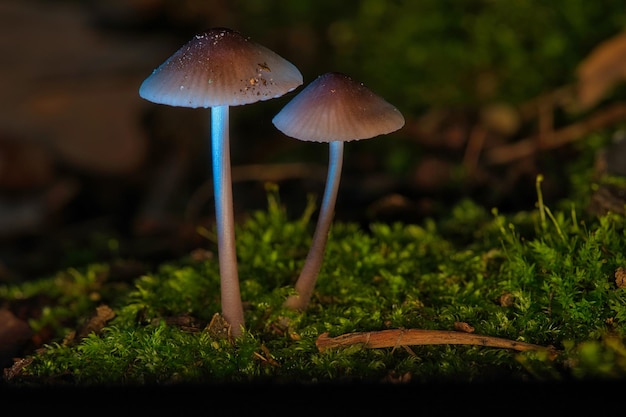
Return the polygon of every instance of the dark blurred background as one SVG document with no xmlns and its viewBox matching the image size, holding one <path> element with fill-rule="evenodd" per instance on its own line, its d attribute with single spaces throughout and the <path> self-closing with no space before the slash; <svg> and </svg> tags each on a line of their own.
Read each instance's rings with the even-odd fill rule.
<svg viewBox="0 0 626 417">
<path fill-rule="evenodd" d="M 532 208 L 536 202 L 535 175 L 544 173 L 544 198 L 550 202 L 571 193 L 568 176 L 581 158 L 591 160 L 580 140 L 601 132 L 618 139 L 626 117 L 624 80 L 626 76 L 626 9 L 622 0 L 509 0 L 426 0 L 341 2 L 334 0 L 82 0 L 0 0 L 0 273 L 0 282 L 33 278 L 52 273 L 55 269 L 120 256 L 156 263 L 211 244 L 196 232 L 199 225 L 210 228 L 213 221 L 209 135 L 210 110 L 168 107 L 147 102 L 138 96 L 139 85 L 152 71 L 195 34 L 213 26 L 232 27 L 281 55 L 301 69 L 305 86 L 323 72 L 340 71 L 350 75 L 400 109 L 406 120 L 405 128 L 386 136 L 347 144 L 335 218 L 365 224 L 374 221 L 419 222 L 425 218 L 443 216 L 452 205 L 466 197 L 504 212 Z M 282 135 L 271 123 L 272 118 L 299 90 L 284 97 L 231 109 L 231 145 L 236 216 L 241 219 L 254 210 L 266 208 L 265 182 L 278 183 L 282 202 L 291 217 L 300 217 L 310 193 L 322 196 L 328 149 L 324 144 L 303 143 Z"/>
</svg>

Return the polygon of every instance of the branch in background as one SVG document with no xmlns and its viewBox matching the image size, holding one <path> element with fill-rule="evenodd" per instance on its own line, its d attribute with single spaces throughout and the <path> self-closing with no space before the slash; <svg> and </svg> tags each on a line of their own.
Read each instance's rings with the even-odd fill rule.
<svg viewBox="0 0 626 417">
<path fill-rule="evenodd" d="M 579 139 L 592 132 L 609 126 L 618 122 L 626 119 L 626 103 L 616 103 L 608 108 L 599 111 L 582 121 L 555 131 L 551 134 L 549 141 L 541 140 L 541 136 L 545 137 L 545 132 L 541 132 L 512 144 L 508 144 L 496 147 L 488 151 L 486 155 L 486 161 L 488 165 L 506 164 L 518 159 L 530 156 L 539 151 L 556 148 Z"/>
</svg>

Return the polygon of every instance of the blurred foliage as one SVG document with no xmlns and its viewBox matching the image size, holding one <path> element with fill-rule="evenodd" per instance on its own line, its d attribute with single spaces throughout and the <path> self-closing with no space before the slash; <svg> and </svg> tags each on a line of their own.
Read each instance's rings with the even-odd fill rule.
<svg viewBox="0 0 626 417">
<path fill-rule="evenodd" d="M 276 51 L 299 67 L 307 83 L 323 73 L 330 71 L 344 72 L 365 83 L 404 111 L 416 113 L 426 107 L 464 105 L 494 100 L 520 102 L 574 80 L 576 65 L 600 42 L 626 28 L 626 10 L 621 0 L 601 0 L 593 2 L 581 0 L 556 0 L 549 2 L 537 0 L 367 0 L 356 2 L 341 2 L 334 0 L 233 0 L 157 0 L 149 2 L 95 1 L 88 4 L 100 14 L 99 20 L 114 26 L 126 25 L 133 30 L 149 29 L 181 35 L 181 41 L 211 26 L 227 26 L 240 31 Z"/>
<path fill-rule="evenodd" d="M 526 135 L 536 134 L 541 122 L 535 108 L 521 117 L 521 105 L 566 86 L 575 85 L 577 67 L 598 44 L 626 28 L 626 10 L 621 0 L 543 2 L 538 0 L 418 0 L 366 0 L 357 2 L 262 0 L 205 2 L 200 0 L 162 1 L 158 3 L 165 18 L 150 20 L 143 14 L 143 24 L 156 31 L 180 34 L 181 42 L 210 26 L 231 26 L 272 49 L 295 64 L 303 73 L 305 85 L 329 70 L 343 72 L 363 83 L 398 108 L 407 120 L 407 126 L 385 138 L 351 144 L 344 169 L 346 176 L 354 172 L 383 172 L 398 181 L 394 190 L 410 196 L 414 190 L 419 197 L 436 191 L 422 187 L 419 181 L 426 176 L 434 177 L 440 194 L 467 194 L 479 200 L 485 199 L 477 193 L 488 194 L 488 204 L 503 204 L 508 196 L 521 188 L 517 180 L 532 184 L 532 178 L 524 178 L 523 168 L 510 163 L 502 167 L 485 167 L 485 176 L 470 178 L 462 161 L 474 127 L 479 124 L 484 109 L 500 108 L 499 119 L 510 117 L 508 132 L 485 144 L 485 149 L 495 143 L 512 142 Z M 326 161 L 326 146 L 303 146 L 280 143 L 269 152 L 267 148 L 250 151 L 258 142 L 255 137 L 240 153 L 232 152 L 235 163 L 246 155 L 258 164 L 260 155 L 267 156 L 266 162 L 303 161 Z M 294 94 L 290 94 L 264 104 L 233 112 L 239 124 L 232 129 L 271 137 L 276 134 L 270 120 Z M 575 122 L 582 115 L 569 113 L 564 108 L 553 108 L 553 130 Z M 552 170 L 552 181 L 568 181 L 562 169 L 566 164 L 556 158 L 537 168 Z M 444 179 L 438 179 L 432 167 L 416 170 L 429 154 L 439 153 Z M 616 89 L 617 99 L 626 93 Z M 501 184 L 497 178 L 511 178 Z M 240 144 L 248 135 L 240 134 Z"/>
<path fill-rule="evenodd" d="M 397 1 L 373 0 L 346 3 L 329 0 L 303 1 L 257 1 L 235 1 L 230 7 L 237 11 L 243 31 L 266 42 L 275 43 L 269 36 L 281 36 L 313 53 L 307 62 L 296 62 L 309 81 L 318 74 L 329 71 L 345 72 L 362 81 L 404 110 L 415 114 L 426 107 L 465 105 L 493 100 L 516 102 L 527 100 L 545 91 L 571 82 L 575 76 L 575 67 L 596 44 L 626 27 L 626 10 L 621 0 L 603 0 L 595 2 L 559 0 L 548 2 L 536 0 L 444 0 Z"/>
</svg>

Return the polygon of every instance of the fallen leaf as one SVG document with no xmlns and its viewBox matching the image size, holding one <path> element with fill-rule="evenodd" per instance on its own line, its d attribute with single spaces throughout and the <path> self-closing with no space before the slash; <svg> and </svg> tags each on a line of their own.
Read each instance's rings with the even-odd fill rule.
<svg viewBox="0 0 626 417">
<path fill-rule="evenodd" d="M 577 93 L 577 100 L 580 110 L 584 110 L 594 106 L 612 88 L 626 79 L 626 32 L 622 32 L 596 46 L 579 65 L 577 69 L 578 80 Z"/>
<path fill-rule="evenodd" d="M 475 329 L 474 327 L 465 322 L 454 322 L 454 329 L 457 331 L 468 333 L 472 333 L 476 330 Z"/>
<path fill-rule="evenodd" d="M 626 288 L 626 269 L 623 267 L 618 267 L 616 271 L 615 272 L 615 281 L 618 288 Z"/>
<path fill-rule="evenodd" d="M 106 324 L 109 321 L 115 317 L 115 312 L 109 307 L 105 305 L 101 305 L 96 308 L 96 312 L 78 331 L 75 339 L 78 340 L 82 339 L 91 333 L 99 334 Z"/>
</svg>

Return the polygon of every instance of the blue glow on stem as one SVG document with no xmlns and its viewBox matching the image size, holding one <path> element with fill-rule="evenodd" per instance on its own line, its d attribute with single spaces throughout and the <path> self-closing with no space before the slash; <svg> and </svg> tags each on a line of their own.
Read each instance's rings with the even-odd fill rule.
<svg viewBox="0 0 626 417">
<path fill-rule="evenodd" d="M 329 143 L 329 165 L 327 177 L 327 182 L 322 202 L 321 211 L 331 217 L 334 211 L 341 173 L 342 168 L 344 143 L 341 141 L 333 141 Z"/>
<path fill-rule="evenodd" d="M 295 286 L 298 296 L 288 299 L 287 304 L 291 307 L 300 310 L 305 309 L 312 295 L 317 278 L 322 265 L 327 241 L 333 218 L 336 201 L 342 168 L 344 144 L 342 141 L 331 141 L 329 144 L 329 165 L 325 189 L 317 224 L 314 233 L 311 245 L 305 263 L 297 280 Z"/>
<path fill-rule="evenodd" d="M 240 292 L 236 255 L 232 193 L 232 186 L 229 135 L 229 106 L 219 106 L 211 108 L 211 144 L 214 190 L 216 221 L 218 240 L 218 251 L 221 287 L 222 314 L 232 327 L 233 335 L 237 336 L 241 335 L 241 328 L 244 324 L 243 310 Z"/>
<path fill-rule="evenodd" d="M 225 195 L 231 187 L 230 182 L 226 183 L 226 176 L 229 176 L 230 167 L 229 142 L 229 110 L 228 106 L 222 106 L 218 107 L 213 107 L 211 111 L 211 134 L 212 142 L 211 146 L 213 173 L 214 190 L 216 211 L 216 216 L 218 220 L 224 217 Z M 222 225 L 218 222 L 217 226 L 218 230 Z"/>
</svg>

